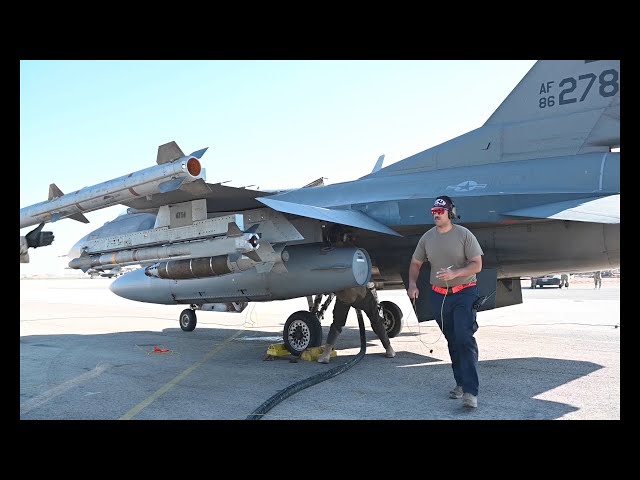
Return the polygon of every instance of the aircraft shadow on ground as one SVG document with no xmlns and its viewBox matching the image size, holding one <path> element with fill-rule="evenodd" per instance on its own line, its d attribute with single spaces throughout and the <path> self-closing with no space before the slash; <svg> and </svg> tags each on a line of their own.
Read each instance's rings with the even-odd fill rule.
<svg viewBox="0 0 640 480">
<path fill-rule="evenodd" d="M 272 362 L 264 362 L 268 345 L 274 342 L 274 331 L 244 330 L 214 357 L 210 358 L 212 350 L 230 339 L 237 330 L 203 328 L 195 332 L 184 332 L 177 328 L 169 328 L 162 331 L 137 331 L 90 335 L 40 335 L 20 337 L 20 405 L 31 405 L 27 410 L 34 411 L 39 394 L 57 388 L 66 381 L 101 364 L 116 368 L 118 375 L 109 374 L 107 380 L 117 382 L 119 375 L 144 378 L 140 386 L 147 394 L 196 363 L 203 363 L 203 371 L 211 370 L 207 381 L 215 382 L 216 395 L 226 395 L 237 399 L 239 409 L 248 413 L 255 407 L 255 392 L 263 388 L 266 398 L 273 389 L 281 389 L 327 369 L 327 365 L 301 361 L 296 357 L 284 357 Z M 499 419 L 556 419 L 579 409 L 573 405 L 534 398 L 599 370 L 602 366 L 590 362 L 533 357 L 479 361 L 483 410 L 472 411 L 466 418 Z M 383 380 L 370 387 L 364 382 L 364 388 L 373 388 L 376 394 L 391 396 L 400 394 L 403 411 L 423 412 L 415 415 L 417 419 L 442 418 L 442 411 L 424 414 L 424 402 L 441 402 L 443 388 L 448 388 L 453 380 L 448 356 L 439 358 L 398 350 L 396 358 L 379 361 L 375 358 L 362 362 L 353 371 L 364 380 L 369 375 L 395 382 L 393 376 L 402 375 L 402 392 L 394 392 L 391 384 Z M 339 356 L 333 359 L 330 366 L 337 366 L 352 359 L 359 353 L 347 354 L 342 350 L 360 348 L 359 330 L 355 328 L 344 330 L 338 341 Z M 168 356 L 154 355 L 154 346 L 171 349 L 180 353 L 167 362 Z M 367 348 L 380 345 L 376 335 L 367 328 L 366 334 Z M 214 378 L 222 365 L 230 378 Z M 229 376 L 229 366 L 237 365 L 237 371 Z M 242 391 L 246 393 L 247 405 L 242 406 Z M 332 389 L 345 387 L 340 383 L 332 382 Z M 55 409 L 55 403 L 48 402 L 47 409 Z M 117 394 L 119 386 L 115 383 L 112 387 Z M 207 390 L 206 382 L 201 388 Z"/>
</svg>

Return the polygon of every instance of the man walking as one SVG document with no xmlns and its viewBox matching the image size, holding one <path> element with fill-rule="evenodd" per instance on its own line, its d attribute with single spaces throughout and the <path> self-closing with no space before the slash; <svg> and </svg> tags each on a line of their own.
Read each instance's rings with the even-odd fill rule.
<svg viewBox="0 0 640 480">
<path fill-rule="evenodd" d="M 478 347 L 474 335 L 477 328 L 476 315 L 473 306 L 479 297 L 475 274 L 481 271 L 483 250 L 473 233 L 463 226 L 453 224 L 452 220 L 458 215 L 452 200 L 447 196 L 440 196 L 435 201 L 431 211 L 435 225 L 421 237 L 413 254 L 409 269 L 409 287 L 407 291 L 410 299 L 417 299 L 420 293 L 416 285 L 421 266 L 425 261 L 429 261 L 431 269 L 430 274 L 431 291 L 423 293 L 430 295 L 430 302 L 437 322 L 447 341 L 456 387 L 449 392 L 450 398 L 456 399 L 463 398 L 463 406 L 476 409 L 478 402 L 479 383 L 478 372 Z"/>
</svg>

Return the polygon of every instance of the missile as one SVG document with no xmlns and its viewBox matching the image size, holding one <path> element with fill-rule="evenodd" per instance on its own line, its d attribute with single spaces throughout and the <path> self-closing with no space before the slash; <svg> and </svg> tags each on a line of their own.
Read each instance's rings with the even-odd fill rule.
<svg viewBox="0 0 640 480">
<path fill-rule="evenodd" d="M 55 184 L 51 184 L 49 190 L 49 200 L 20 209 L 20 228 L 42 223 L 54 222 L 68 217 L 83 223 L 90 221 L 82 214 L 122 203 L 138 197 L 173 191 L 184 185 L 199 179 L 205 180 L 200 160 L 207 148 L 202 149 L 185 156 L 174 141 L 160 146 L 158 150 L 157 165 L 141 170 L 98 184 L 84 188 L 72 193 L 64 194 Z"/>
<path fill-rule="evenodd" d="M 95 255 L 82 255 L 71 260 L 68 265 L 70 269 L 81 269 L 85 271 L 90 268 L 112 268 L 116 266 L 124 266 L 142 263 L 166 261 L 177 257 L 191 257 L 215 256 L 219 254 L 245 254 L 253 251 L 260 246 L 258 235 L 253 233 L 244 233 L 234 237 L 226 236 L 219 238 L 190 242 L 185 242 L 168 245 L 154 246 L 141 248 L 127 249 Z M 189 263 L 189 258 L 183 260 Z"/>
<path fill-rule="evenodd" d="M 340 290 L 366 284 L 370 280 L 372 267 L 370 258 L 366 250 L 354 247 L 327 247 L 323 244 L 288 245 L 281 254 L 285 269 L 274 269 L 261 273 L 256 268 L 200 278 L 178 279 L 166 279 L 148 275 L 144 268 L 138 269 L 118 277 L 110 286 L 110 290 L 120 297 L 135 301 L 159 304 L 192 304 L 197 305 L 233 302 L 262 301 L 282 300 L 324 293 L 328 294 Z"/>
</svg>

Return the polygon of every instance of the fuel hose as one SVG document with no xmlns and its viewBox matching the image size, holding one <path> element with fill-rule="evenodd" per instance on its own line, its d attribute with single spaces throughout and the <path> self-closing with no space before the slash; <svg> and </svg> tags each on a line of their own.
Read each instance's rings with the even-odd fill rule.
<svg viewBox="0 0 640 480">
<path fill-rule="evenodd" d="M 360 332 L 360 341 L 361 347 L 359 353 L 353 358 L 342 364 L 332 368 L 330 370 L 312 376 L 295 383 L 278 392 L 257 408 L 254 412 L 247 416 L 246 420 L 260 420 L 269 411 L 275 406 L 287 398 L 296 393 L 311 386 L 331 378 L 349 369 L 361 360 L 364 356 L 366 352 L 366 340 L 362 310 L 356 309 Z"/>
</svg>

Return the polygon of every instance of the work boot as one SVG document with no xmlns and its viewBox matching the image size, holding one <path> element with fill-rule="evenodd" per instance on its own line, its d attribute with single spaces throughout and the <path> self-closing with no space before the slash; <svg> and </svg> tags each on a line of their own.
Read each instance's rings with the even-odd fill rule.
<svg viewBox="0 0 640 480">
<path fill-rule="evenodd" d="M 323 348 L 323 353 L 318 357 L 317 362 L 325 364 L 328 364 L 330 361 L 330 356 L 333 349 L 333 346 L 330 344 L 326 344 Z"/>
<path fill-rule="evenodd" d="M 456 387 L 449 392 L 449 398 L 454 399 L 459 399 L 463 397 L 463 387 L 458 385 Z"/>
<path fill-rule="evenodd" d="M 392 347 L 387 333 L 381 321 L 380 323 L 372 324 L 372 328 L 381 341 L 382 345 L 385 349 L 385 357 L 389 358 L 393 358 L 396 354 Z"/>
<path fill-rule="evenodd" d="M 464 393 L 463 396 L 463 406 L 469 408 L 477 408 L 478 401 L 476 396 L 469 393 Z"/>
</svg>

